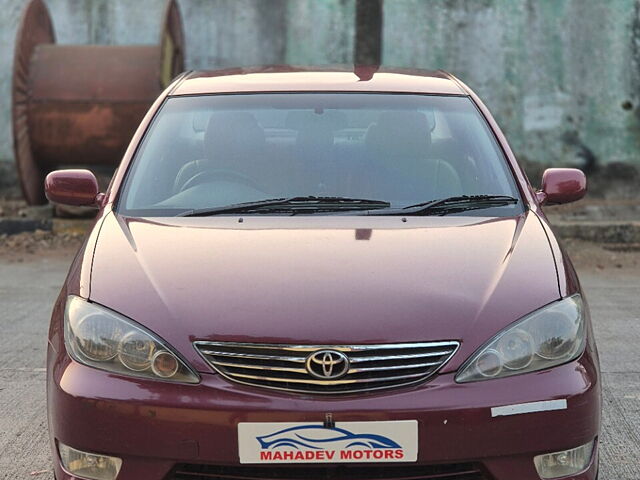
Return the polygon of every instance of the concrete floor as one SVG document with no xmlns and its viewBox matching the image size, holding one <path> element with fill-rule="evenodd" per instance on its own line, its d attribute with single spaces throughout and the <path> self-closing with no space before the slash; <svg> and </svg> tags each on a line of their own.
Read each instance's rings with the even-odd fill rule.
<svg viewBox="0 0 640 480">
<path fill-rule="evenodd" d="M 45 405 L 45 345 L 50 312 L 70 262 L 69 258 L 40 258 L 24 263 L 0 263 L 0 387 L 0 480 L 30 479 L 52 480 Z M 592 312 L 602 362 L 604 394 L 604 415 L 601 445 L 602 470 L 600 480 L 636 480 L 640 479 L 640 336 L 640 275 L 635 271 L 614 270 L 583 270 L 581 277 Z"/>
</svg>

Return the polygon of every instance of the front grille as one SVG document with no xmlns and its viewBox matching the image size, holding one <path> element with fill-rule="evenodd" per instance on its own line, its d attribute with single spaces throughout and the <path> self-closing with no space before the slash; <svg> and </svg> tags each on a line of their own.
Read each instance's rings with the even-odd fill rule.
<svg viewBox="0 0 640 480">
<path fill-rule="evenodd" d="M 289 480 L 423 480 L 491 480 L 482 471 L 478 465 L 471 463 L 458 463 L 456 464 L 431 465 L 373 466 L 375 465 L 364 466 L 336 465 L 326 466 L 308 465 L 300 466 L 285 466 L 281 465 L 268 467 L 259 466 L 219 466 L 184 464 L 176 466 L 168 480 Z"/>
<path fill-rule="evenodd" d="M 263 387 L 304 393 L 335 394 L 376 390 L 407 385 L 423 381 L 432 375 L 450 359 L 460 345 L 455 341 L 440 342 L 366 345 L 291 345 L 197 341 L 195 346 L 209 364 L 222 375 L 237 382 Z M 323 373 L 323 365 L 316 362 L 310 365 L 310 357 L 322 357 L 327 351 L 331 352 L 328 358 L 336 360 L 335 369 L 330 365 Z M 340 377 L 326 379 L 321 376 L 328 371 L 331 375 L 344 366 Z M 310 374 L 310 370 L 315 370 L 315 375 Z"/>
</svg>

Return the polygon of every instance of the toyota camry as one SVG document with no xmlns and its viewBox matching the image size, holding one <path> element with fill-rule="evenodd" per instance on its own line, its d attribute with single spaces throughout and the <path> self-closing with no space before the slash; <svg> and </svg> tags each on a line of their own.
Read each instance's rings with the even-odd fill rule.
<svg viewBox="0 0 640 480">
<path fill-rule="evenodd" d="M 161 94 L 142 121 L 106 191 L 100 192 L 94 175 L 85 169 L 50 172 L 44 187 L 51 202 L 98 207 L 97 221 L 72 264 L 53 311 L 49 334 L 47 383 L 49 431 L 57 480 L 351 479 L 530 480 L 563 478 L 594 480 L 597 476 L 601 401 L 598 359 L 587 304 L 571 262 L 554 235 L 541 207 L 581 199 L 587 188 L 582 171 L 556 167 L 545 170 L 538 189 L 532 187 L 490 112 L 467 86 L 449 73 L 364 67 L 327 69 L 265 67 L 182 74 Z"/>
</svg>

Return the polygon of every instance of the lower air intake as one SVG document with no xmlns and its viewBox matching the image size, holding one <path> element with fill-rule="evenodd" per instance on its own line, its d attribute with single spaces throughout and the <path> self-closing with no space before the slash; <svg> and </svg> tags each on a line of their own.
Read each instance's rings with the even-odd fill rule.
<svg viewBox="0 0 640 480">
<path fill-rule="evenodd" d="M 457 464 L 387 466 L 350 466 L 346 465 L 324 466 L 297 465 L 293 466 L 220 466 L 185 464 L 177 465 L 168 480 L 261 480 L 265 479 L 274 480 L 388 480 L 492 480 L 489 476 L 485 475 L 477 464 L 469 463 L 455 463 Z"/>
</svg>

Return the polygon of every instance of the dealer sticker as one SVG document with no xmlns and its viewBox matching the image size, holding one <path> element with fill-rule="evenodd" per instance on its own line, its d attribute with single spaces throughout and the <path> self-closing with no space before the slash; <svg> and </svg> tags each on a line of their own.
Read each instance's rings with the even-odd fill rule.
<svg viewBox="0 0 640 480">
<path fill-rule="evenodd" d="M 417 460 L 418 430 L 417 420 L 396 421 L 346 422 L 336 422 L 335 427 L 327 428 L 321 423 L 238 423 L 238 439 L 240 463 L 246 464 L 265 463 L 330 463 L 413 462 Z"/>
</svg>

